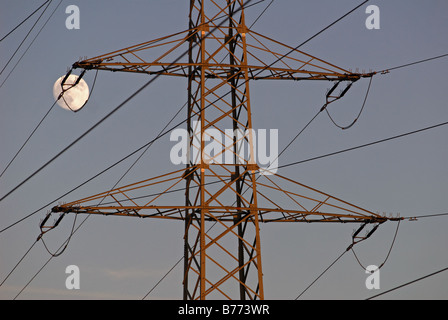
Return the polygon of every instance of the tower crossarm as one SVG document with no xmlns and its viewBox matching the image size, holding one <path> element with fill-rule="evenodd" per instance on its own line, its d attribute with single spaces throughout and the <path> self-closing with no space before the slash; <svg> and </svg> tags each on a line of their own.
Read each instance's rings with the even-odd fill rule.
<svg viewBox="0 0 448 320">
<path fill-rule="evenodd" d="M 183 299 L 190 300 L 238 296 L 240 300 L 264 300 L 264 291 L 261 252 L 260 223 L 324 222 L 380 224 L 390 219 L 280 175 L 271 167 L 261 170 L 256 159 L 257 137 L 254 130 L 250 83 L 260 80 L 316 80 L 337 82 L 327 93 L 327 104 L 340 99 L 354 82 L 364 77 L 372 77 L 374 73 L 352 72 L 309 54 L 265 36 L 247 27 L 244 9 L 252 0 L 190 0 L 187 30 L 88 59 L 84 58 L 72 64 L 73 69 L 94 70 L 151 75 L 153 80 L 162 75 L 183 78 L 187 84 L 187 108 L 186 129 L 183 133 L 183 139 L 176 145 L 182 155 L 176 162 L 181 169 L 75 201 L 55 206 L 41 224 L 42 234 L 55 227 L 64 216 L 70 213 L 174 220 L 184 222 L 184 248 Z M 55 226 L 46 226 L 47 220 L 52 213 L 60 213 Z M 338 96 L 331 93 L 344 81 L 350 82 Z"/>
<path fill-rule="evenodd" d="M 200 28 L 196 28 L 168 36 L 121 49 L 113 52 L 95 57 L 78 61 L 72 65 L 72 69 L 97 70 L 146 74 L 153 75 L 163 75 L 188 78 L 193 68 L 199 74 L 200 70 L 205 69 L 204 75 L 206 79 L 228 79 L 232 76 L 236 78 L 247 71 L 248 80 L 291 80 L 295 81 L 304 80 L 349 81 L 354 82 L 363 77 L 371 77 L 372 73 L 351 72 L 304 52 L 247 29 L 242 33 L 236 33 L 231 36 L 218 36 L 227 32 L 217 27 L 214 33 L 219 35 L 210 35 L 208 41 L 212 42 L 210 55 L 206 62 L 196 62 L 187 59 L 188 48 L 186 44 L 197 38 Z M 241 62 L 235 56 L 234 64 L 224 63 L 230 54 L 229 44 L 243 37 L 247 39 L 247 64 L 242 69 Z"/>
<path fill-rule="evenodd" d="M 326 222 L 381 223 L 391 219 L 288 178 L 277 174 L 270 176 L 258 176 L 257 187 L 257 197 L 259 201 L 258 205 L 251 204 L 250 200 L 253 196 L 242 191 L 240 195 L 240 205 L 233 204 L 227 205 L 222 204 L 214 195 L 202 204 L 185 205 L 180 202 L 185 188 L 179 186 L 195 174 L 199 167 L 195 167 L 187 172 L 180 170 L 118 188 L 82 199 L 53 207 L 52 212 L 66 214 L 66 213 L 85 214 L 178 220 L 186 220 L 186 212 L 203 212 L 205 221 L 211 221 L 232 222 L 237 214 L 243 214 L 256 213 L 262 223 L 284 222 Z M 243 179 L 247 172 L 242 172 L 239 177 L 234 176 L 232 180 L 221 179 L 208 184 L 210 188 L 214 186 L 218 190 L 226 190 L 230 182 L 237 179 Z M 282 200 L 282 205 L 278 204 L 277 198 Z"/>
<path fill-rule="evenodd" d="M 191 210 L 195 211 L 204 210 L 208 212 L 205 216 L 205 221 L 211 221 L 232 222 L 237 213 L 245 212 L 248 213 L 248 209 L 239 207 L 213 207 L 209 206 L 205 207 L 195 206 L 158 206 L 154 205 L 150 206 L 101 206 L 97 207 L 93 206 L 71 206 L 60 205 L 52 208 L 52 213 L 63 213 L 86 214 L 143 218 L 163 219 L 184 221 L 186 218 L 184 214 L 185 210 Z M 394 220 L 394 218 L 388 218 L 374 214 L 370 215 L 361 215 L 349 213 L 334 213 L 318 211 L 314 212 L 293 209 L 273 208 L 252 208 L 252 210 L 258 213 L 261 223 L 286 222 L 303 222 L 307 223 L 320 222 L 353 223 L 382 223 L 388 220 Z"/>
</svg>

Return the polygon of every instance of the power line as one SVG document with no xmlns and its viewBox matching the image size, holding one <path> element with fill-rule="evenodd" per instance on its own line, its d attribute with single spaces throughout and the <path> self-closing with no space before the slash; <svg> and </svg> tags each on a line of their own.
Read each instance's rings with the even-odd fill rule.
<svg viewBox="0 0 448 320">
<path fill-rule="evenodd" d="M 72 230 L 69 237 L 58 249 L 55 254 L 50 252 L 42 237 L 40 237 L 35 241 L 31 247 L 19 261 L 16 265 L 10 272 L 0 285 L 0 286 L 5 282 L 27 255 L 38 241 L 38 240 L 42 239 L 45 248 L 51 256 L 50 260 L 54 257 L 58 256 L 64 252 L 68 245 L 72 237 L 86 221 L 90 215 L 88 215 L 80 224 L 76 229 L 74 229 L 76 221 L 76 218 L 73 223 Z M 149 149 L 153 144 L 149 144 L 139 157 L 135 160 L 128 170 L 123 174 L 117 182 L 112 189 L 127 175 L 132 168 L 141 158 Z M 187 104 L 184 104 L 161 131 L 159 134 L 161 134 L 166 128 L 177 116 L 180 112 L 185 106 Z M 46 264 L 50 262 L 48 260 Z M 34 212 L 41 211 L 39 210 Z M 61 248 L 63 248 L 62 250 L 61 252 Z"/>
<path fill-rule="evenodd" d="M 282 56 L 265 68 L 267 68 L 280 61 L 287 56 L 311 40 L 335 24 L 357 9 L 364 4 L 370 0 L 366 0 L 361 4 L 344 15 L 323 29 L 300 44 L 298 46 Z M 306 129 L 315 119 L 320 113 L 324 109 L 321 109 L 304 127 L 281 152 L 277 157 L 278 158 Z M 154 290 L 154 289 L 167 275 L 181 260 L 179 260 L 157 284 L 151 290 L 143 299 L 151 292 Z M 269 8 L 273 1 L 271 2 L 255 21 L 254 24 L 265 12 Z M 241 85 L 237 86 L 237 89 L 248 81 L 246 79 Z M 264 69 L 260 71 L 259 70 L 258 74 L 262 72 Z M 242 193 L 244 194 L 248 189 L 247 189 Z M 211 226 L 211 229 L 216 223 Z M 224 98 L 228 93 L 223 96 Z"/>
<path fill-rule="evenodd" d="M 448 123 L 441 123 L 441 124 L 429 127 L 419 130 L 381 140 L 367 144 L 347 149 L 342 150 L 324 155 L 303 160 L 295 162 L 280 166 L 277 168 L 282 168 L 307 162 L 327 157 L 346 152 L 361 148 L 375 144 L 398 138 L 408 135 L 427 130 L 440 126 L 448 124 Z M 79 188 L 120 163 L 141 150 L 147 146 L 155 140 L 153 140 L 148 143 L 114 164 L 88 180 L 58 198 L 35 211 L 21 219 L 9 226 L 1 230 L 0 229 L 0 233 L 6 230 L 33 215 L 46 207 L 52 203 L 59 200 L 65 196 Z M 404 65 L 386 70 L 390 70 L 399 68 L 443 57 L 447 55 L 440 56 L 436 57 L 419 61 L 414 63 Z M 186 121 L 183 121 L 163 134 L 164 135 L 173 130 Z M 302 45 L 307 42 L 314 37 L 314 36 L 309 39 L 301 44 Z M 297 48 L 301 46 L 299 45 Z"/>
<path fill-rule="evenodd" d="M 142 299 L 142 300 L 146 299 L 146 298 L 161 282 L 168 276 L 171 271 L 175 269 L 180 262 L 184 259 L 183 255 L 174 265 L 171 269 L 167 271 L 167 272 L 152 288 Z"/>
<path fill-rule="evenodd" d="M 271 1 L 271 3 L 272 3 L 272 2 Z M 162 278 L 162 280 L 163 280 L 163 279 Z M 145 295 L 145 297 L 146 297 L 146 296 Z"/>
<path fill-rule="evenodd" d="M 38 275 L 48 264 L 53 258 L 59 255 L 60 254 L 52 254 L 49 252 L 50 253 L 50 257 L 49 258 L 44 264 L 34 275 L 20 291 L 15 297 L 14 300 L 25 290 L 28 286 Z M 68 239 L 65 240 L 57 250 L 56 252 L 58 252 L 64 247 L 63 251 L 67 247 L 68 243 L 71 239 L 71 238 L 79 229 L 86 221 L 89 217 L 91 215 L 89 215 L 82 221 L 81 222 L 76 229 L 72 230 L 72 231 Z M 25 255 L 24 257 L 28 254 L 32 247 L 31 247 Z M 39 237 L 36 241 L 36 243 L 39 239 Z M 20 260 L 17 265 L 21 262 Z M 12 270 L 10 273 L 14 272 Z"/>
<path fill-rule="evenodd" d="M 13 300 L 16 300 L 17 298 L 26 288 L 34 279 L 44 268 L 51 260 L 53 257 L 54 256 L 50 256 L 50 257 L 47 261 L 38 271 L 28 282 L 19 292 L 14 298 Z"/>
<path fill-rule="evenodd" d="M 439 214 L 434 214 L 424 215 L 408 217 L 404 217 L 404 219 L 414 220 L 424 218 L 433 217 L 448 216 L 448 213 L 437 213 Z"/>
<path fill-rule="evenodd" d="M 100 120 L 71 143 L 43 165 L 29 176 L 17 185 L 1 198 L 0 197 L 0 202 L 2 201 L 37 174 L 81 140 L 106 120 L 119 110 L 125 105 L 139 94 L 161 76 L 161 73 L 157 73 L 152 79 L 147 82 L 131 95 Z M 188 54 L 191 48 L 189 49 L 175 59 L 167 68 L 171 67 L 186 55 Z M 228 19 L 224 20 L 210 31 L 204 36 L 206 38 L 211 34 L 224 23 Z M 193 48 L 199 44 L 193 43 Z M 246 4 L 248 4 L 253 0 L 248 0 Z M 241 10 L 241 8 L 236 11 L 237 12 Z"/>
<path fill-rule="evenodd" d="M 64 101 L 66 100 L 63 98 L 63 94 L 66 90 L 67 91 L 73 87 L 73 85 L 69 88 L 64 90 L 54 103 L 52 105 L 44 116 L 22 145 L 11 160 L 10 161 L 2 172 L 1 171 L 0 178 L 1 178 L 6 171 L 10 166 L 22 150 L 34 134 L 51 111 L 54 107 L 60 98 L 64 99 Z M 92 89 L 90 93 L 90 95 L 92 94 L 95 87 L 98 72 L 97 71 L 93 82 L 93 84 Z M 89 98 L 88 98 L 84 104 L 84 105 L 88 102 Z M 67 106 L 70 108 L 67 103 L 68 102 L 65 102 Z"/>
<path fill-rule="evenodd" d="M 250 30 L 253 27 L 264 14 L 267 11 L 274 1 L 275 0 L 271 0 L 271 1 L 268 5 L 261 13 L 254 21 L 249 28 Z"/>
<path fill-rule="evenodd" d="M 443 126 L 448 125 L 448 121 L 435 125 L 416 130 L 402 134 L 383 139 L 353 147 L 314 157 L 278 166 L 278 169 L 284 168 L 332 156 L 355 150 L 363 148 L 385 142 L 433 129 Z M 105 169 L 81 184 L 52 201 L 5 228 L 0 231 L 1 233 L 30 217 L 40 211 L 86 184 L 109 170 L 145 148 L 156 140 L 174 129 L 172 128 L 155 139 L 152 140 L 125 157 Z M 408 217 L 404 219 L 417 218 L 422 218 L 434 216 L 443 216 L 448 215 L 448 213 L 443 213 L 434 215 L 422 216 Z M 183 191 L 184 187 L 179 189 L 169 191 L 171 192 Z M 142 196 L 138 198 L 149 197 L 147 196 Z"/>
<path fill-rule="evenodd" d="M 371 76 L 370 79 L 364 101 L 360 110 L 358 114 L 354 120 L 348 125 L 346 126 L 342 126 L 336 123 L 332 116 L 330 114 L 327 107 L 325 110 L 328 116 L 333 123 L 334 125 L 343 130 L 349 129 L 350 128 L 357 122 L 361 115 L 365 107 L 366 103 L 370 90 L 372 82 L 373 76 Z"/>
<path fill-rule="evenodd" d="M 355 235 L 353 235 L 353 239 L 352 242 L 341 255 L 332 262 L 314 281 L 304 289 L 301 293 L 295 300 L 297 300 L 312 286 L 339 260 L 345 253 L 351 250 L 355 256 L 356 259 L 360 266 L 365 270 L 367 269 L 361 264 L 361 263 L 356 255 L 355 251 L 353 250 L 354 246 L 362 241 L 364 241 L 368 239 L 378 226 L 377 224 L 377 226 L 373 228 L 371 232 L 365 237 L 361 240 L 356 241 L 355 239 Z M 400 225 L 400 221 L 399 219 L 397 226 L 393 239 L 393 240 L 387 255 L 385 259 L 382 264 L 378 267 L 378 269 L 382 268 L 388 259 L 389 257 L 397 237 L 398 231 Z M 365 226 L 363 224 L 358 230 L 358 232 L 362 230 Z"/>
<path fill-rule="evenodd" d="M 369 143 L 357 146 L 318 156 L 290 163 L 276 167 L 279 169 L 296 165 L 320 159 L 336 155 L 366 147 L 384 142 L 414 134 L 422 132 L 442 126 L 448 124 L 448 122 L 424 128 L 403 134 L 383 139 Z M 437 214 L 417 216 L 407 217 L 403 217 L 403 219 L 409 219 L 430 217 L 439 216 L 447 216 L 448 213 L 440 213 L 442 214 Z M 153 194 L 136 197 L 122 200 L 123 201 L 127 201 L 136 200 L 149 197 L 156 196 L 160 195 L 162 193 L 153 193 Z M 176 188 L 164 193 L 171 193 L 183 191 L 186 189 L 184 188 Z M 205 185 L 217 183 L 220 181 L 218 181 L 206 183 Z M 228 179 L 223 179 L 223 181 L 230 180 Z M 194 186 L 189 188 L 196 188 Z"/>
<path fill-rule="evenodd" d="M 5 278 L 0 284 L 0 288 L 4 283 L 10 276 L 18 266 L 21 263 L 31 250 L 38 241 L 39 240 L 35 240 L 31 246 L 18 262 L 16 264 L 13 268 L 8 274 Z"/>
<path fill-rule="evenodd" d="M 362 3 L 351 10 L 327 26 L 322 29 L 318 32 L 301 43 L 297 46 L 286 53 L 280 57 L 268 66 L 259 71 L 254 77 L 261 73 L 266 69 L 283 59 L 293 52 L 297 50 L 304 45 L 328 29 L 337 23 L 342 20 L 350 14 L 369 1 L 367 0 Z M 278 159 L 286 150 L 306 129 L 325 108 L 326 110 L 326 106 L 325 106 L 319 110 L 316 114 L 294 138 L 288 144 L 281 152 L 276 158 Z M 247 80 L 241 84 L 236 87 L 237 88 L 245 84 Z M 229 94 L 229 92 L 221 97 L 221 98 Z"/>
<path fill-rule="evenodd" d="M 44 24 L 33 39 L 24 52 L 11 70 L 0 85 L 0 89 L 3 86 L 15 69 L 25 55 L 31 47 L 44 28 L 52 17 L 62 2 L 64 0 L 60 0 L 59 4 L 57 5 L 53 11 Z"/>
<path fill-rule="evenodd" d="M 187 104 L 186 102 L 177 112 L 168 123 L 159 133 L 156 137 L 146 148 L 130 167 L 117 182 L 111 189 L 113 190 L 124 177 L 148 150 L 152 145 L 154 141 L 158 139 L 163 135 L 165 135 L 164 131 L 171 123 L 177 116 L 180 112 Z M 274 1 L 275 0 L 271 0 L 271 1 L 268 5 L 251 25 L 250 28 L 252 28 L 261 17 L 264 14 Z M 258 4 L 265 1 L 266 0 L 261 0 L 244 7 L 246 8 L 246 9 L 250 7 Z M 169 132 L 173 130 L 183 123 L 183 121 L 176 126 L 168 131 Z M 229 54 L 227 54 L 221 61 L 221 63 L 226 59 Z M 107 197 L 105 196 L 101 202 Z M 205 79 L 206 82 L 209 79 Z M 216 17 L 213 21 L 217 19 Z"/>
<path fill-rule="evenodd" d="M 142 153 L 129 168 L 117 182 L 112 189 L 117 185 L 132 168 L 148 150 L 153 143 L 160 138 L 173 130 L 188 120 L 189 118 L 179 123 L 175 126 L 168 130 L 169 131 L 164 132 L 168 126 L 177 116 L 180 112 L 186 105 L 186 102 L 177 112 L 171 119 L 168 123 L 159 133 L 156 137 L 144 145 L 128 155 L 102 171 L 98 174 L 79 185 L 63 195 L 59 197 L 51 202 L 28 215 L 22 219 L 11 225 L 1 230 L 0 229 L 0 233 L 6 230 L 29 217 L 40 211 L 52 203 L 56 202 L 77 189 L 119 164 L 133 155 L 144 149 L 145 149 Z M 272 0 L 268 6 L 265 9 L 258 17 L 252 25 L 253 26 L 266 11 L 270 6 L 274 0 Z M 261 3 L 259 2 L 254 3 L 246 8 Z M 190 118 L 196 115 L 197 114 L 193 114 Z"/>
<path fill-rule="evenodd" d="M 47 0 L 33 12 L 21 22 L 9 32 L 2 38 L 1 37 L 0 42 L 2 41 L 15 31 L 18 28 L 31 17 L 38 11 L 46 4 L 52 0 Z"/>
<path fill-rule="evenodd" d="M 1 178 L 6 171 L 16 158 L 37 130 L 48 115 L 53 108 L 57 102 L 58 101 L 55 101 L 41 120 L 23 144 L 10 161 L 2 172 L 1 171 L 0 178 Z M 28 51 L 41 32 L 48 22 L 52 17 L 62 2 L 62 0 L 61 0 L 39 31 L 34 38 L 25 51 L 16 63 L 12 69 L 4 80 L 0 85 L 0 89 L 15 69 L 18 64 L 19 64 L 21 60 Z"/>
<path fill-rule="evenodd" d="M 62 249 L 62 246 L 54 253 L 51 252 L 46 244 L 42 233 L 38 238 L 38 240 L 42 240 L 42 242 L 47 252 L 53 257 L 57 257 L 61 255 L 67 249 L 69 242 L 70 244 L 71 239 L 74 234 L 75 227 L 76 225 L 77 215 L 75 215 L 71 230 L 69 237 L 68 237 L 64 243 L 65 244 Z"/>
<path fill-rule="evenodd" d="M 33 177 L 55 160 L 69 149 L 74 145 L 81 140 L 102 123 L 127 103 L 130 101 L 159 77 L 162 74 L 158 73 L 151 80 L 146 83 L 129 97 L 84 133 L 74 141 L 57 154 L 24 180 L 6 194 L 0 199 L 0 203 L 2 201 Z M 259 73 L 281 60 L 299 48 L 303 45 L 311 40 L 344 18 L 370 0 L 367 0 L 362 3 L 323 29 L 300 44 L 298 46 L 282 56 L 268 66 L 259 71 Z M 170 66 L 176 63 L 189 52 L 190 48 L 182 54 L 170 64 Z M 204 36 L 207 37 L 223 24 L 227 19 L 219 24 Z M 216 100 L 217 101 L 231 93 L 229 92 Z M 247 82 L 247 80 L 238 86 L 239 87 Z M 253 0 L 250 0 L 245 4 L 247 5 Z M 215 102 L 208 104 L 207 108 L 214 103 Z M 240 11 L 242 8 L 236 10 L 236 12 Z M 196 42 L 193 46 L 197 46 Z"/>
<path fill-rule="evenodd" d="M 160 74 L 156 74 L 153 79 L 149 81 L 123 102 L 83 134 L 69 145 L 61 151 L 32 174 L 20 183 L 0 199 L 0 203 L 3 200 L 16 190 L 33 177 L 43 169 L 64 153 L 74 145 L 81 140 L 103 122 L 122 107 L 124 105 L 131 100 L 148 86 L 160 76 Z M 326 27 L 300 44 L 298 46 L 282 56 L 272 63 L 271 66 L 284 58 L 293 52 L 306 43 L 313 39 L 320 34 L 344 18 L 364 4 L 370 0 L 367 0 L 362 3 Z M 189 52 L 190 49 L 186 51 L 170 64 L 170 66 L 174 64 L 178 61 Z M 227 19 L 218 25 L 205 36 L 206 37 L 223 24 Z M 247 5 L 253 0 L 249 0 L 246 4 Z M 241 87 L 246 81 L 240 85 Z M 229 95 L 228 93 L 223 96 Z M 195 42 L 194 46 L 197 45 Z M 241 8 L 237 10 L 238 12 Z M 268 66 L 264 68 L 268 68 Z M 262 72 L 263 70 L 259 71 Z"/>
<path fill-rule="evenodd" d="M 55 101 L 35 128 L 31 133 L 26 140 L 19 149 L 14 156 L 10 161 L 2 172 L 1 171 L 0 178 L 1 178 L 6 171 L 22 150 L 37 130 L 48 115 L 50 112 L 54 107 L 57 102 L 58 101 Z"/>
<path fill-rule="evenodd" d="M 390 247 L 389 250 L 385 259 L 382 263 L 378 268 L 378 270 L 382 268 L 385 264 L 387 261 L 389 257 L 393 247 L 395 243 L 399 228 L 401 220 L 398 220 L 398 221 L 395 233 Z M 351 250 L 354 255 L 356 260 L 363 270 L 366 270 L 366 268 L 360 261 L 358 257 L 353 248 L 352 246 L 351 249 Z"/>
<path fill-rule="evenodd" d="M 287 167 L 307 162 L 328 157 L 362 148 L 389 141 L 407 136 L 418 133 L 433 129 L 447 125 L 448 125 L 448 122 L 444 122 L 435 125 L 416 130 L 402 134 L 383 139 L 368 143 L 354 147 L 349 148 L 345 149 L 319 156 L 310 158 L 304 160 L 298 161 L 283 165 L 277 167 L 278 169 Z"/>
<path fill-rule="evenodd" d="M 406 64 L 390 68 L 382 70 L 383 71 L 378 71 L 378 73 L 386 73 L 392 70 L 394 70 L 410 66 L 430 61 L 448 56 L 448 52 L 447 54 L 445 54 L 433 57 Z"/>
<path fill-rule="evenodd" d="M 26 40 L 37 24 L 50 5 L 52 0 L 50 0 L 45 8 L 33 25 L 22 41 L 17 48 L 6 64 L 0 72 L 0 76 L 14 57 L 20 48 Z"/>
<path fill-rule="evenodd" d="M 51 254 L 50 252 L 51 256 L 50 259 L 46 262 L 30 280 L 20 292 L 16 295 L 15 299 L 22 293 L 31 282 L 43 269 L 50 261 L 53 257 L 57 256 L 64 251 L 68 244 L 68 243 L 73 235 L 79 228 L 87 219 L 88 217 L 87 218 L 83 220 L 79 227 L 74 230 L 75 222 L 74 222 L 72 230 L 70 237 L 66 240 L 66 244 L 64 248 L 61 253 L 55 254 Z M 186 105 L 182 106 L 182 107 L 165 127 L 159 134 L 158 136 L 149 143 L 147 148 L 143 153 L 136 161 L 138 161 L 141 157 L 147 150 L 152 144 L 155 140 L 159 139 L 162 135 L 164 135 L 170 131 L 166 131 L 168 132 L 162 134 L 163 131 L 174 119 L 183 108 Z M 159 75 L 157 75 L 138 90 L 130 97 L 134 96 L 155 80 L 158 76 Z M 185 53 L 175 60 L 172 64 L 176 63 L 179 59 L 180 59 L 189 51 L 185 51 L 187 52 Z M 136 162 L 134 162 L 134 163 L 131 167 L 120 179 L 121 180 L 129 171 Z M 219 27 L 219 25 L 216 27 L 206 35 L 206 37 L 211 33 L 217 28 Z M 250 3 L 253 0 L 249 0 L 246 4 Z M 102 119 L 101 121 L 94 126 L 94 127 L 103 121 Z M 236 11 L 237 12 L 242 9 L 241 8 Z M 129 101 L 130 98 L 129 98 L 125 101 Z M 106 116 L 106 118 L 111 114 L 111 113 Z M 58 250 L 64 245 L 63 243 L 60 248 Z M 41 170 L 40 168 L 37 172 Z M 0 232 L 1 232 L 5 230 L 5 229 L 1 231 Z M 76 139 L 74 143 L 76 143 Z M 120 104 L 123 105 L 124 103 Z M 112 114 L 114 111 L 113 109 Z M 90 130 L 93 128 L 89 129 Z M 47 250 L 49 253 L 48 249 Z"/>
<path fill-rule="evenodd" d="M 150 141 L 144 145 L 140 147 L 124 157 L 85 181 L 77 186 L 73 188 L 57 198 L 36 210 L 19 220 L 5 228 L 0 230 L 0 234 L 1 233 L 7 230 L 17 224 L 32 216 L 50 205 L 55 202 L 58 201 L 64 197 L 90 182 L 98 177 L 126 160 L 137 153 L 151 145 L 156 141 L 164 136 L 176 128 L 187 120 L 184 120 L 170 129 L 160 134 L 155 138 Z M 190 117 L 192 117 L 196 114 L 194 114 Z"/>
<path fill-rule="evenodd" d="M 370 0 L 366 0 L 360 4 L 339 18 L 318 32 L 306 40 L 296 47 L 274 62 L 275 63 L 279 61 L 293 52 L 313 39 L 330 28 L 337 23 L 355 11 L 369 1 Z"/>
<path fill-rule="evenodd" d="M 130 167 L 120 178 L 111 189 L 114 189 L 119 182 L 123 179 L 132 168 L 141 158 L 148 150 L 152 146 L 155 141 L 165 134 L 164 131 L 171 123 L 177 116 L 180 112 L 186 105 L 186 102 L 177 112 L 168 123 L 160 132 L 158 136 L 145 146 L 146 148 L 138 158 L 134 162 Z M 89 214 L 81 223 L 76 230 L 73 230 L 76 220 L 75 221 L 72 228 L 72 231 L 69 238 L 65 242 L 65 246 L 62 244 L 58 251 L 64 246 L 64 249 L 56 255 L 57 254 L 51 254 L 44 242 L 44 246 L 51 255 L 51 257 L 43 267 L 37 272 L 33 278 L 37 276 L 40 272 L 49 262 L 53 257 L 58 256 L 66 249 L 69 242 L 72 236 L 73 236 L 89 217 Z M 146 298 L 174 268 L 182 261 L 183 257 L 181 257 L 179 261 L 171 268 L 159 282 L 155 284 L 153 288 L 144 296 L 142 300 Z M 273 0 L 272 0 L 266 9 L 261 13 L 257 19 L 252 25 L 253 26 L 256 22 L 265 12 L 268 7 L 272 4 Z M 31 281 L 20 291 L 22 292 Z M 31 247 L 25 255 L 31 250 Z M 106 196 L 105 196 L 100 203 L 104 200 Z M 253 5 L 259 3 L 259 2 L 252 4 Z M 19 261 L 17 265 L 21 262 Z M 11 273 L 14 271 L 12 269 Z"/>
<path fill-rule="evenodd" d="M 159 282 L 163 280 L 170 271 L 175 267 L 176 267 L 179 262 L 177 262 L 177 264 L 169 271 L 168 272 Z M 334 261 L 332 265 L 329 266 L 331 267 L 338 259 L 339 261 L 340 256 L 335 262 Z M 148 294 L 159 284 L 157 283 L 156 285 Z"/>
<path fill-rule="evenodd" d="M 313 285 L 331 268 L 336 262 L 340 260 L 345 253 L 348 252 L 348 249 L 347 249 L 330 264 L 318 277 L 295 298 L 295 300 L 297 300 Z"/>
<path fill-rule="evenodd" d="M 409 282 L 403 284 L 394 288 L 388 290 L 376 295 L 370 297 L 365 300 L 370 300 L 378 297 L 387 293 L 391 292 L 409 285 L 422 280 L 430 277 L 440 273 L 444 272 L 448 270 L 448 266 L 447 268 L 445 268 L 427 275 Z"/>
</svg>

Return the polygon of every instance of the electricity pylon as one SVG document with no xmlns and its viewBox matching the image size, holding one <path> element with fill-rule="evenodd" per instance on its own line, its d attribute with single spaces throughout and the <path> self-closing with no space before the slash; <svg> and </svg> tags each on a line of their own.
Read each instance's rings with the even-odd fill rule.
<svg viewBox="0 0 448 320">
<path fill-rule="evenodd" d="M 368 75 L 350 72 L 255 32 L 246 26 L 244 0 L 191 0 L 190 5 L 188 30 L 89 59 L 74 63 L 73 68 L 104 70 L 147 74 L 157 76 L 163 75 L 186 78 L 188 85 L 188 109 L 186 125 L 189 135 L 186 167 L 166 174 L 55 207 L 51 212 L 60 212 L 62 218 L 66 213 L 107 215 L 183 221 L 185 225 L 184 248 L 183 299 L 203 299 L 210 298 L 265 299 L 260 240 L 260 223 L 287 222 L 352 222 L 366 224 L 379 224 L 389 219 L 277 174 L 275 168 L 260 168 L 256 161 L 256 148 L 250 96 L 250 81 L 255 80 L 319 80 L 352 83 Z M 209 143 L 213 143 L 212 151 Z"/>
</svg>

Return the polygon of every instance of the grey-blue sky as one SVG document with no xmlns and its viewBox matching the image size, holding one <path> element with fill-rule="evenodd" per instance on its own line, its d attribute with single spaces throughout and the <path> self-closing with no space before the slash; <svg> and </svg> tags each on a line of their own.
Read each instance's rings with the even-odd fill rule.
<svg viewBox="0 0 448 320">
<path fill-rule="evenodd" d="M 155 1 L 71 1 L 65 0 L 0 91 L 0 163 L 5 166 L 53 102 L 51 91 L 53 83 L 81 56 L 90 57 L 186 29 L 188 1 L 175 0 Z M 19 298 L 141 298 L 183 254 L 182 224 L 162 221 L 91 217 L 74 237 L 65 253 L 51 261 Z M 446 143 L 447 129 L 443 127 L 429 132 L 285 169 L 279 173 L 374 211 L 398 213 L 407 216 L 446 212 L 447 169 L 448 149 Z M 160 79 L 86 138 L 0 204 L 0 226 L 7 226 L 77 185 L 153 138 L 186 100 L 186 82 L 178 79 Z M 280 159 L 280 165 L 387 137 L 448 120 L 445 92 L 448 59 L 441 59 L 375 76 L 365 111 L 353 129 L 343 131 L 333 126 L 323 112 Z M 370 1 L 381 9 L 381 30 L 366 30 L 364 23 L 367 17 L 363 7 L 300 49 L 344 68 L 380 70 L 418 60 L 447 53 L 448 5 L 445 1 L 402 1 Z M 293 299 L 348 246 L 354 225 L 263 225 L 261 230 L 266 297 L 274 299 Z M 125 99 L 147 80 L 144 76 L 100 72 L 91 100 L 82 112 L 73 114 L 56 107 L 20 155 L 0 181 L 0 195 L 5 193 Z M 387 289 L 447 266 L 447 217 L 440 217 L 402 223 L 390 258 L 381 272 L 381 288 Z M 259 128 L 280 128 L 280 149 L 311 119 L 323 103 L 324 95 L 330 83 L 257 83 L 251 87 L 255 126 Z M 253 29 L 294 47 L 355 6 L 360 1 L 306 1 L 276 0 Z M 363 286 L 366 276 L 350 252 L 306 293 L 303 298 L 357 299 L 374 295 Z M 0 235 L 0 279 L 4 278 L 26 251 L 39 234 L 38 222 L 46 215 L 44 210 Z M 173 169 L 168 160 L 171 144 L 168 137 L 158 142 L 130 173 L 123 183 L 138 181 Z M 0 289 L 1 299 L 12 299 L 49 257 L 39 242 L 32 251 Z M 364 264 L 380 264 L 387 253 L 397 225 L 390 223 L 382 226 L 370 241 L 362 244 L 357 250 Z M 384 297 L 401 299 L 424 298 L 446 299 L 448 275 L 441 274 Z M 332 115 L 342 123 L 349 123 L 359 111 L 368 83 L 364 80 L 357 83 L 343 102 L 331 106 Z M 0 29 L 3 36 L 39 4 L 22 1 L 0 1 Z M 112 186 L 130 164 L 131 160 L 69 195 L 67 201 L 103 191 Z M 181 298 L 181 271 L 180 266 L 148 298 Z M 33 22 L 29 21 L 0 44 L 0 61 L 2 68 Z M 81 271 L 81 290 L 74 292 L 65 289 L 65 266 L 77 264 Z M 65 29 L 65 7 L 77 3 L 81 14 L 80 30 Z M 48 244 L 53 249 L 57 248 L 69 233 L 73 217 L 68 217 L 58 230 L 48 235 Z M 255 19 L 269 2 L 265 2 L 247 11 L 248 19 Z M 91 87 L 94 74 L 90 71 L 85 79 Z"/>
</svg>

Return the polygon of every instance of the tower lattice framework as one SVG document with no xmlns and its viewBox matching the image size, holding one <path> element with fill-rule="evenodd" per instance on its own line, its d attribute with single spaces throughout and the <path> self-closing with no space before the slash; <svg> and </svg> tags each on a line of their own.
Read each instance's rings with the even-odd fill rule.
<svg viewBox="0 0 448 320">
<path fill-rule="evenodd" d="M 94 214 L 184 221 L 184 245 L 183 298 L 190 300 L 216 298 L 249 300 L 265 299 L 261 253 L 260 224 L 279 222 L 351 222 L 365 224 L 379 224 L 385 222 L 387 218 L 277 174 L 275 168 L 265 169 L 257 164 L 257 141 L 251 115 L 250 83 L 254 80 L 318 80 L 351 83 L 369 75 L 353 73 L 250 30 L 246 24 L 245 7 L 250 1 L 236 0 L 190 0 L 188 30 L 89 59 L 73 63 L 73 69 L 118 71 L 163 76 L 184 77 L 187 81 L 188 105 L 186 129 L 189 134 L 185 166 L 175 171 L 55 207 L 52 212 L 83 214 Z"/>
</svg>

